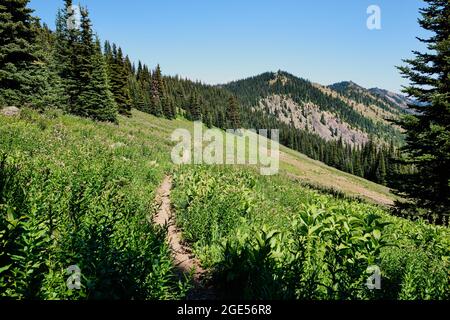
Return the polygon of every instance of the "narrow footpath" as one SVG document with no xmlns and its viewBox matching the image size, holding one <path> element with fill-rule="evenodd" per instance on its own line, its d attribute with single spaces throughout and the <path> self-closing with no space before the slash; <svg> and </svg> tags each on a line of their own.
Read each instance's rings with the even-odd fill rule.
<svg viewBox="0 0 450 320">
<path fill-rule="evenodd" d="M 202 268 L 199 260 L 194 255 L 191 248 L 187 244 L 182 241 L 182 237 L 181 230 L 178 229 L 175 222 L 175 215 L 171 205 L 170 195 L 172 187 L 172 177 L 166 176 L 157 191 L 156 196 L 156 200 L 159 206 L 157 213 L 153 219 L 155 224 L 163 227 L 167 225 L 167 240 L 172 252 L 173 260 L 180 277 L 187 275 L 192 274 L 193 287 L 188 294 L 186 298 L 189 300 L 212 300 L 216 299 L 215 290 L 207 284 L 206 275 L 206 271 Z"/>
</svg>

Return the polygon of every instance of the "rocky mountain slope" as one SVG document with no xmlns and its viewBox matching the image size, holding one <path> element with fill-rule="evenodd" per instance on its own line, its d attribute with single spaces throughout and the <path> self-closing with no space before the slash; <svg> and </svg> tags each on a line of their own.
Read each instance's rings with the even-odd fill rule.
<svg viewBox="0 0 450 320">
<path fill-rule="evenodd" d="M 389 121 L 409 111 L 407 106 L 409 102 L 406 97 L 381 89 L 366 89 L 352 82 L 342 82 L 327 86 L 316 84 L 283 71 L 269 72 L 253 77 L 233 82 L 222 86 L 236 95 L 243 106 L 269 114 L 276 117 L 282 122 L 318 135 L 326 141 L 342 139 L 343 142 L 353 146 L 360 146 L 364 144 L 371 138 L 386 141 L 401 141 L 401 130 Z"/>
</svg>

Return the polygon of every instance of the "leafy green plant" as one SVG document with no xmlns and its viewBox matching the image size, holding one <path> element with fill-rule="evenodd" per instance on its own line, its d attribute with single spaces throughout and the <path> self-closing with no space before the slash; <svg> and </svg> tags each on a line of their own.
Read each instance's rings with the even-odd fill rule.
<svg viewBox="0 0 450 320">
<path fill-rule="evenodd" d="M 260 177 L 251 170 L 241 168 L 237 169 L 222 166 L 208 167 L 195 166 L 180 169 L 175 176 L 175 189 L 173 193 L 178 222 L 186 239 L 192 243 L 204 266 L 209 267 L 216 284 L 230 297 L 261 299 L 444 299 L 449 295 L 448 280 L 449 233 L 447 228 L 434 226 L 422 221 L 413 222 L 391 216 L 382 209 L 360 201 L 339 198 L 275 177 Z M 369 290 L 366 284 L 369 275 L 367 267 L 377 265 L 381 271 L 381 290 Z M 230 225 L 221 221 L 233 221 Z"/>
</svg>

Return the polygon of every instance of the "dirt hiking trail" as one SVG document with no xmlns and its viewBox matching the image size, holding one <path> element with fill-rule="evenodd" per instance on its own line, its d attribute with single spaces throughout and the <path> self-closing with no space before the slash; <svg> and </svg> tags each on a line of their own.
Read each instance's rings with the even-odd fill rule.
<svg viewBox="0 0 450 320">
<path fill-rule="evenodd" d="M 154 223 L 162 227 L 167 226 L 168 232 L 167 240 L 172 253 L 174 264 L 181 278 L 182 276 L 192 274 L 193 287 L 188 294 L 186 298 L 189 300 L 213 300 L 217 298 L 215 291 L 212 287 L 208 285 L 205 277 L 207 272 L 201 266 L 200 261 L 193 255 L 192 250 L 182 239 L 181 232 L 176 226 L 175 219 L 175 215 L 171 205 L 170 195 L 172 187 L 172 177 L 166 176 L 157 191 L 156 196 L 156 200 L 159 207 L 157 213 L 153 218 Z"/>
</svg>

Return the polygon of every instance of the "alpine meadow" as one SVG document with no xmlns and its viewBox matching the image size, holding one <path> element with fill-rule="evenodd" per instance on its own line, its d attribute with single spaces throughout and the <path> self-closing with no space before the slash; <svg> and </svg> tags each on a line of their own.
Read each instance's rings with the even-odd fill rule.
<svg viewBox="0 0 450 320">
<path fill-rule="evenodd" d="M 0 300 L 165 300 L 264 301 L 371 300 L 450 300 L 450 2 L 446 0 L 410 0 L 421 6 L 406 25 L 418 24 L 409 53 L 386 47 L 379 63 L 390 68 L 391 72 L 378 71 L 379 79 L 356 66 L 363 58 L 342 59 L 349 72 L 339 73 L 341 66 L 298 76 L 299 72 L 283 70 L 311 55 L 301 52 L 298 58 L 282 60 L 288 53 L 263 52 L 245 40 L 256 44 L 262 34 L 270 40 L 273 34 L 262 26 L 263 8 L 277 6 L 276 2 L 251 2 L 258 14 L 248 10 L 248 26 L 238 18 L 217 33 L 230 49 L 211 60 L 202 58 L 201 50 L 212 52 L 217 39 L 204 43 L 202 36 L 215 37 L 213 29 L 191 34 L 185 51 L 171 54 L 174 30 L 183 34 L 200 27 L 178 16 L 186 5 L 203 17 L 215 6 L 218 13 L 224 4 L 174 3 L 108 1 L 109 15 L 124 6 L 153 7 L 150 21 L 139 21 L 140 30 L 133 30 L 128 10 L 124 10 L 119 33 L 105 17 L 98 0 L 82 0 L 80 5 L 70 0 L 0 0 Z M 375 15 L 360 27 L 378 41 L 394 28 L 387 7 L 381 5 L 381 18 Z M 234 81 L 200 81 L 202 75 L 224 79 L 232 73 Z M 283 40 L 295 31 L 280 32 L 275 22 L 267 21 Z M 172 27 L 154 28 L 161 18 L 171 19 Z M 259 315 L 273 309 L 249 308 L 246 314 Z M 248 5 L 230 1 L 229 7 L 246 11 Z M 327 44 L 335 56 L 343 46 L 334 42 Z M 362 7 L 356 0 L 342 6 L 356 11 Z M 328 80 L 351 75 L 362 82 Z M 257 68 L 261 71 L 245 77 L 239 70 Z M 192 72 L 187 78 L 174 72 L 183 63 L 187 66 L 179 74 Z M 370 85 L 394 83 L 399 90 Z M 314 6 L 310 0 L 303 0 L 294 5 Z M 277 66 L 267 57 L 279 54 Z M 282 0 L 277 11 L 293 3 Z M 241 52 L 231 45 L 241 45 L 250 52 Z M 369 29 L 371 19 L 384 19 Z M 304 43 L 302 51 L 315 50 Z M 286 28 L 296 25 L 277 21 Z M 364 4 L 360 15 L 367 19 Z M 235 68 L 225 70 L 232 60 Z M 321 51 L 317 59 L 328 56 Z"/>
</svg>

